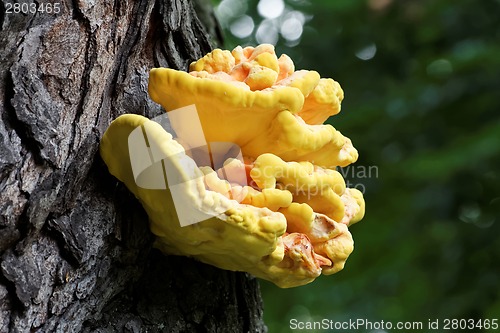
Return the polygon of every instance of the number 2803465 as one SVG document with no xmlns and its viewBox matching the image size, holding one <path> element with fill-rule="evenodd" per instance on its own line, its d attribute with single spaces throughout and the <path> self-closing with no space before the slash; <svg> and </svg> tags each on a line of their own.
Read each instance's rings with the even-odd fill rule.
<svg viewBox="0 0 500 333">
<path fill-rule="evenodd" d="M 52 14 L 56 14 L 60 13 L 61 9 L 61 3 L 57 2 L 53 3 L 39 3 L 41 4 L 34 3 L 30 3 L 27 2 L 23 3 L 5 3 L 5 14 L 32 14 L 39 13 Z"/>
</svg>

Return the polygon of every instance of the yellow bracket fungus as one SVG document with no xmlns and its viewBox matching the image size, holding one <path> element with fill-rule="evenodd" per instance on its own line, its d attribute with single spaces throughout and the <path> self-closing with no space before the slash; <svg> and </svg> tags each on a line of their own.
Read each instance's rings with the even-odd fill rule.
<svg viewBox="0 0 500 333">
<path fill-rule="evenodd" d="M 343 176 L 335 169 L 356 162 L 358 154 L 351 141 L 330 125 L 322 124 L 327 118 L 339 112 L 343 94 L 340 84 L 331 79 L 322 79 L 316 71 L 296 70 L 292 61 L 286 54 L 278 58 L 272 45 L 264 44 L 256 47 L 236 47 L 233 51 L 215 50 L 190 65 L 190 73 L 164 68 L 155 68 L 150 71 L 149 92 L 152 99 L 164 107 L 168 115 L 187 114 L 186 107 L 194 104 L 199 120 L 199 130 L 186 119 L 172 123 L 174 136 L 156 122 L 141 116 L 129 114 L 121 116 L 112 123 L 102 138 L 100 152 L 111 173 L 124 183 L 143 205 L 150 218 L 151 231 L 158 237 L 154 245 L 166 254 L 185 255 L 224 269 L 248 272 L 284 288 L 308 284 L 321 274 L 332 274 L 342 269 L 353 248 L 353 240 L 348 228 L 364 216 L 364 201 L 361 191 L 347 188 Z M 187 215 L 199 219 L 183 224 L 182 217 Z M 230 154 L 234 147 L 240 148 L 238 158 Z M 182 205 L 178 204 L 179 195 L 183 198 Z"/>
</svg>

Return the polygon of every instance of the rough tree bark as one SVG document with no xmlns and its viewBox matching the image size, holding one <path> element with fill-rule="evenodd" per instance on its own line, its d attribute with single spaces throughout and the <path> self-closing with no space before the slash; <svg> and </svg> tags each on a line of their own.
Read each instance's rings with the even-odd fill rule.
<svg viewBox="0 0 500 333">
<path fill-rule="evenodd" d="M 209 37 L 188 0 L 128 0 L 122 1 L 60 0 L 61 13 L 6 13 L 5 7 L 0 9 L 0 281 L 0 332 L 254 332 L 265 331 L 258 282 L 247 274 L 224 271 L 182 257 L 164 256 L 151 247 L 153 238 L 148 229 L 147 217 L 140 205 L 119 182 L 109 174 L 98 153 L 99 139 L 111 121 L 122 113 L 137 113 L 151 118 L 163 112 L 147 95 L 148 69 L 159 66 L 186 69 L 189 62 L 210 50 Z M 58 1 L 36 1 L 40 5 Z"/>
</svg>

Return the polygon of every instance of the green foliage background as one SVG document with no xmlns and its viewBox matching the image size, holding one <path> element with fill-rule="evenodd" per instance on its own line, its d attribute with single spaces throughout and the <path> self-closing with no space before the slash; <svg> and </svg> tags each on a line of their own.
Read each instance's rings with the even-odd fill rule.
<svg viewBox="0 0 500 333">
<path fill-rule="evenodd" d="M 365 186 L 366 218 L 351 228 L 355 243 L 355 250 L 347 262 L 345 269 L 336 275 L 320 278 L 310 285 L 292 289 L 280 289 L 266 282 L 261 282 L 264 298 L 265 320 L 270 332 L 289 332 L 289 319 L 310 320 L 326 318 L 338 321 L 362 318 L 374 321 L 422 321 L 425 325 L 429 319 L 446 318 L 500 318 L 500 116 L 500 1 L 445 0 L 381 1 L 339 0 L 289 1 L 286 8 L 301 11 L 309 17 L 298 45 L 292 47 L 281 37 L 276 45 L 278 53 L 288 53 L 295 62 L 297 69 L 315 69 L 324 77 L 332 77 L 342 85 L 345 95 L 341 113 L 330 119 L 330 123 L 352 139 L 361 156 L 348 180 L 351 185 Z M 253 35 L 241 40 L 226 32 L 226 48 L 257 43 Z M 376 47 L 375 57 L 363 61 L 354 55 L 367 46 Z M 256 11 L 257 1 L 249 1 L 243 10 L 257 22 L 262 19 Z M 378 172 L 367 176 L 358 171 L 375 165 Z"/>
</svg>

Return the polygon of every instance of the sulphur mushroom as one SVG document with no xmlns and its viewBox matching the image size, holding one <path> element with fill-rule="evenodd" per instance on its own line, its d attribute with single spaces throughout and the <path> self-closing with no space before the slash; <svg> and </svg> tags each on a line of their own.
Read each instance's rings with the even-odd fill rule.
<svg viewBox="0 0 500 333">
<path fill-rule="evenodd" d="M 224 269 L 247 272 L 286 288 L 310 283 L 321 274 L 331 274 L 341 270 L 353 248 L 353 240 L 348 228 L 364 216 L 364 200 L 361 192 L 347 188 L 343 178 L 336 168 L 355 162 L 358 155 L 350 140 L 330 125 L 322 124 L 327 118 L 339 112 L 343 94 L 339 84 L 331 79 L 322 79 L 316 71 L 296 70 L 292 61 L 287 55 L 277 57 L 272 45 L 264 44 L 256 47 L 236 48 L 232 51 L 217 49 L 191 64 L 189 73 L 165 68 L 155 68 L 150 71 L 149 94 L 153 100 L 162 105 L 172 119 L 173 133 L 169 132 L 158 123 L 138 115 L 122 115 L 113 121 L 102 138 L 100 152 L 111 173 L 126 185 L 142 204 L 150 219 L 151 230 L 156 236 L 155 246 L 166 254 L 185 255 Z M 199 126 L 193 136 L 193 127 L 183 116 L 194 110 Z"/>
</svg>

